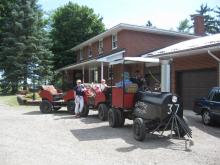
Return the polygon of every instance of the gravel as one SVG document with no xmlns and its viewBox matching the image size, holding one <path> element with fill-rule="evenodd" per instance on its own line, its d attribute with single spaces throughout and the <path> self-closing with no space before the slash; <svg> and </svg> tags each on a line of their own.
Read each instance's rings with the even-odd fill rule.
<svg viewBox="0 0 220 165">
<path fill-rule="evenodd" d="M 157 135 L 147 135 L 144 142 L 139 142 L 134 140 L 132 132 L 132 121 L 126 120 L 125 127 L 121 128 L 110 128 L 107 122 L 101 122 L 97 117 L 97 112 L 90 111 L 89 117 L 80 119 L 68 114 L 64 108 L 57 113 L 51 114 L 41 114 L 38 107 L 24 107 L 26 106 L 14 107 L 7 106 L 0 100 L 0 165 L 46 165 L 50 164 L 55 165 L 71 165 L 75 164 L 80 165 L 129 165 L 133 164 L 138 165 L 173 165 L 187 165 L 216 165 L 220 163 L 220 131 L 219 126 L 211 127 L 202 125 L 201 116 L 197 116 L 191 111 L 185 111 L 184 113 L 189 122 L 191 128 L 193 132 L 193 145 L 186 150 L 184 140 L 180 140 L 170 139 L 166 137 L 160 137 Z"/>
</svg>

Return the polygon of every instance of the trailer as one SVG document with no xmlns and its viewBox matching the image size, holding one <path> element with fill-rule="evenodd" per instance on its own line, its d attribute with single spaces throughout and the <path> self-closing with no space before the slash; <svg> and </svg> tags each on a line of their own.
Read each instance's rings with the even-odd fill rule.
<svg viewBox="0 0 220 165">
<path fill-rule="evenodd" d="M 56 112 L 62 107 L 67 107 L 68 112 L 72 114 L 75 114 L 74 110 L 75 108 L 75 101 L 74 103 L 75 98 L 74 91 L 72 90 L 70 90 L 64 93 L 57 89 L 52 85 L 42 85 L 40 89 L 40 90 L 39 94 L 42 99 L 42 100 L 40 104 L 40 111 L 43 113 L 49 113 Z"/>
<path fill-rule="evenodd" d="M 98 115 L 99 119 L 103 121 L 107 120 L 108 116 L 108 110 L 110 105 L 111 89 L 112 88 L 106 88 L 106 89 L 102 91 L 100 87 L 101 85 L 100 83 L 92 84 L 86 83 L 84 84 L 86 88 L 84 100 L 84 108 L 81 116 L 86 117 L 88 116 L 89 112 L 89 110 L 94 110 L 94 111 L 98 110 Z"/>
</svg>

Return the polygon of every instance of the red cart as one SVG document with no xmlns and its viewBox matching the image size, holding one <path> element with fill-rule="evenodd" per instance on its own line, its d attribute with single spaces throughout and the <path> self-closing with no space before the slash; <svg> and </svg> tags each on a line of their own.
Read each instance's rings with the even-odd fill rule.
<svg viewBox="0 0 220 165">
<path fill-rule="evenodd" d="M 111 94 L 108 88 L 107 88 L 103 91 L 101 91 L 99 87 L 102 84 L 85 84 L 87 91 L 86 89 L 84 100 L 84 108 L 81 116 L 85 116 L 84 117 L 88 116 L 89 110 L 89 109 L 94 110 L 98 110 L 98 115 L 99 119 L 103 121 L 107 120 L 108 116 L 108 112 L 110 101 L 110 94 Z"/>
<path fill-rule="evenodd" d="M 75 98 L 73 90 L 70 90 L 65 93 L 63 93 L 59 90 L 55 89 L 53 85 L 42 85 L 40 90 L 39 94 L 42 99 L 42 101 L 40 104 L 40 111 L 43 113 L 50 113 L 58 111 L 61 107 L 66 106 L 67 106 L 67 110 L 72 114 L 74 114 L 75 103 L 74 100 Z"/>
</svg>

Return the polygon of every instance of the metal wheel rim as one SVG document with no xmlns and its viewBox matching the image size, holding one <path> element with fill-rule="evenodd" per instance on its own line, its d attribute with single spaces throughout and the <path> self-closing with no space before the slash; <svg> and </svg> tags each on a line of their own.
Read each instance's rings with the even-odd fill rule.
<svg viewBox="0 0 220 165">
<path fill-rule="evenodd" d="M 210 116 L 208 112 L 204 112 L 203 117 L 204 123 L 206 124 L 210 122 Z"/>
</svg>

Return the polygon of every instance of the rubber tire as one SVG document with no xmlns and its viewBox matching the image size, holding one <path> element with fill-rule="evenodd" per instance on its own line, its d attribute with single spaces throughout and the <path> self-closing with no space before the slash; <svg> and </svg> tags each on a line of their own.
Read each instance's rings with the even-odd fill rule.
<svg viewBox="0 0 220 165">
<path fill-rule="evenodd" d="M 183 130 L 185 129 L 179 128 L 179 135 L 178 136 L 178 131 L 176 130 L 174 130 L 175 135 L 178 137 L 180 134 L 181 139 L 182 138 L 186 135 L 186 132 Z M 188 122 L 188 120 L 184 117 L 186 116 L 183 116 L 183 120 L 185 123 L 186 125 Z"/>
<path fill-rule="evenodd" d="M 142 118 L 135 118 L 133 125 L 133 134 L 135 139 L 139 141 L 143 141 L 145 139 L 146 133 L 146 126 Z"/>
<path fill-rule="evenodd" d="M 67 102 L 67 110 L 70 114 L 75 115 L 75 101 L 73 100 L 71 100 Z"/>
<path fill-rule="evenodd" d="M 82 111 L 80 114 L 81 117 L 87 117 L 89 113 L 89 106 L 86 104 L 85 103 Z"/>
<path fill-rule="evenodd" d="M 116 110 L 117 114 L 118 122 L 118 127 L 123 127 L 125 122 L 124 112 L 122 110 L 118 109 Z"/>
<path fill-rule="evenodd" d="M 210 112 L 208 110 L 204 110 L 202 114 L 202 121 L 204 124 L 205 125 L 211 125 L 212 123 L 212 119 L 210 115 Z M 209 119 L 210 120 L 205 119 L 208 115 Z M 206 117 L 206 115 L 207 115 L 207 116 Z"/>
<path fill-rule="evenodd" d="M 118 117 L 117 113 L 115 109 L 111 108 L 108 113 L 108 117 L 109 125 L 110 127 L 114 128 L 118 126 Z"/>
<path fill-rule="evenodd" d="M 105 121 L 107 120 L 108 116 L 108 106 L 107 108 L 106 104 L 99 104 L 98 109 L 98 116 L 100 120 Z"/>
<path fill-rule="evenodd" d="M 42 100 L 42 102 L 40 104 L 40 111 L 43 113 L 48 114 L 46 113 L 51 113 L 53 109 L 52 110 L 52 106 L 51 102 L 50 102 L 47 100 Z"/>
</svg>

